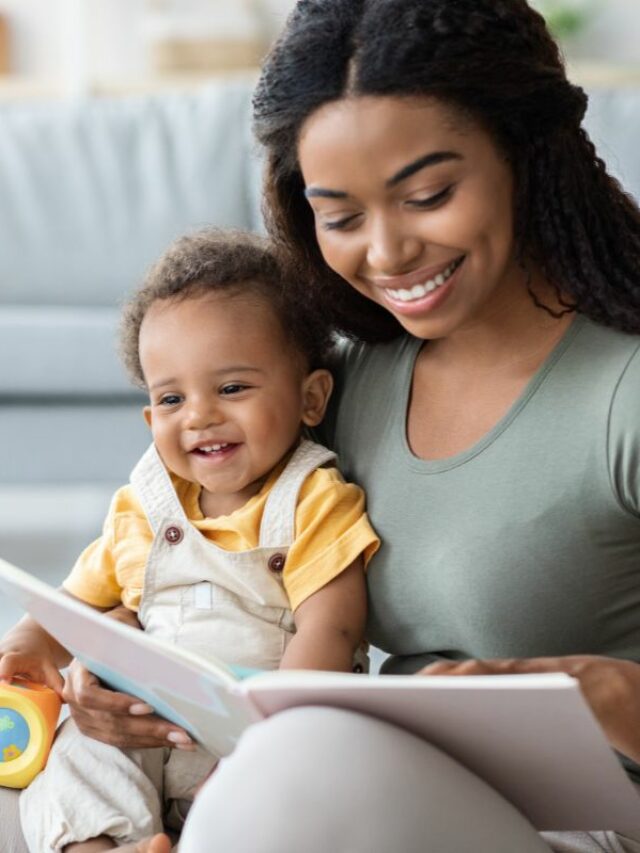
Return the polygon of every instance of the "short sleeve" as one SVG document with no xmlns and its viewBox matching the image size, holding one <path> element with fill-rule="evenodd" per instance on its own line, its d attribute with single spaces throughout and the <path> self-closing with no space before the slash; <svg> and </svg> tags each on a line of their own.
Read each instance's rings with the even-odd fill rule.
<svg viewBox="0 0 640 853">
<path fill-rule="evenodd" d="M 153 539 L 153 535 L 142 510 L 130 486 L 126 486 L 116 491 L 104 523 L 102 535 L 83 551 L 63 585 L 66 590 L 76 597 L 95 607 L 108 608 L 123 604 L 133 610 L 137 610 L 141 597 L 146 563 Z"/>
<path fill-rule="evenodd" d="M 102 535 L 92 542 L 79 556 L 72 570 L 63 583 L 64 589 L 77 598 L 92 606 L 104 608 L 114 607 L 121 603 L 122 591 L 117 581 L 113 549 L 114 539 L 114 499 L 104 523 Z"/>
<path fill-rule="evenodd" d="M 380 542 L 366 515 L 364 492 L 354 484 L 346 483 L 336 469 L 320 468 L 313 472 L 303 484 L 296 512 L 296 537 L 288 553 L 283 576 L 284 585 L 294 610 L 307 598 L 331 581 L 362 555 L 366 566 L 379 547 Z"/>
<path fill-rule="evenodd" d="M 620 504 L 631 513 L 640 517 L 640 347 L 638 347 L 628 362 L 620 378 L 612 399 L 609 421 L 608 442 L 609 469 L 613 489 Z"/>
</svg>

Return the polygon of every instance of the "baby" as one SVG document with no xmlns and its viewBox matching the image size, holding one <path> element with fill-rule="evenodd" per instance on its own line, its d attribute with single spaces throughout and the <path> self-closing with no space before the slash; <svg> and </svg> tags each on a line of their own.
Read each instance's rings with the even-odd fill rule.
<svg viewBox="0 0 640 853">
<path fill-rule="evenodd" d="M 131 473 L 130 483 L 115 493 L 100 537 L 83 552 L 64 584 L 66 592 L 101 611 L 122 605 L 135 612 L 143 629 L 205 656 L 212 654 L 228 663 L 250 668 L 303 668 L 350 671 L 362 641 L 366 614 L 365 565 L 380 544 L 366 517 L 362 490 L 342 480 L 329 450 L 302 438 L 302 431 L 321 422 L 333 385 L 325 365 L 332 338 L 319 316 L 289 296 L 286 274 L 276 254 L 262 238 L 234 232 L 207 231 L 179 239 L 150 271 L 146 283 L 124 310 L 121 353 L 134 379 L 148 390 L 149 404 L 143 411 L 154 441 Z M 197 786 L 219 760 L 200 747 L 193 751 L 170 749 L 122 750 L 84 736 L 69 719 L 59 731 L 46 768 L 20 796 L 23 828 L 31 853 L 46 851 L 96 851 L 137 841 L 167 827 L 179 831 Z M 59 669 L 70 661 L 68 653 L 27 616 L 0 642 L 0 678 L 20 673 L 60 690 Z"/>
</svg>

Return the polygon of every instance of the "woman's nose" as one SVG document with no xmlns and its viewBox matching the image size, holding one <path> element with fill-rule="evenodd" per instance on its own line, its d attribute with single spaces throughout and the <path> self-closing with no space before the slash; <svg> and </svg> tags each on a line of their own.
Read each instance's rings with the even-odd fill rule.
<svg viewBox="0 0 640 853">
<path fill-rule="evenodd" d="M 418 236 L 405 230 L 402 222 L 392 217 L 381 217 L 371 223 L 368 236 L 367 262 L 372 271 L 388 275 L 404 272 L 414 259 L 418 258 L 423 250 L 423 242 Z"/>
</svg>

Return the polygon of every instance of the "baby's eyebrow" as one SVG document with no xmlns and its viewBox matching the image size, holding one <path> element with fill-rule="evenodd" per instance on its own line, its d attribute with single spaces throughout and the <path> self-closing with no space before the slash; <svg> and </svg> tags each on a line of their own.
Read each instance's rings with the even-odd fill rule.
<svg viewBox="0 0 640 853">
<path fill-rule="evenodd" d="M 164 379 L 157 382 L 153 384 L 148 386 L 148 390 L 151 391 L 156 390 L 163 387 L 177 383 L 177 379 L 173 378 L 167 378 L 169 379 Z"/>
<path fill-rule="evenodd" d="M 263 369 L 257 367 L 244 365 L 234 365 L 223 368 L 215 372 L 221 375 L 224 374 L 230 374 L 234 373 L 247 372 L 264 373 Z"/>
</svg>

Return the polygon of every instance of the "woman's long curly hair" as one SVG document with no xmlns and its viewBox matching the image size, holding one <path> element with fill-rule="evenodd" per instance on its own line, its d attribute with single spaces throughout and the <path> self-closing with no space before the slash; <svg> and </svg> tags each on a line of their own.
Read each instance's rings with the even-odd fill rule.
<svg viewBox="0 0 640 853">
<path fill-rule="evenodd" d="M 301 279 L 315 288 L 320 303 L 343 333 L 374 343 L 391 339 L 401 332 L 400 324 L 385 310 L 356 292 L 326 266 L 317 244 L 312 211 L 303 193 L 304 185 L 296 153 L 300 130 L 306 119 L 322 105 L 345 97 L 362 95 L 434 97 L 462 111 L 488 131 L 511 165 L 515 180 L 514 219 L 518 258 L 538 265 L 569 305 L 599 323 L 632 333 L 640 333 L 640 210 L 608 172 L 581 124 L 588 103 L 584 90 L 568 82 L 560 53 L 541 16 L 523 0 L 300 0 L 265 63 L 254 97 L 254 129 L 266 151 L 265 212 L 269 231 L 296 259 Z"/>
</svg>

